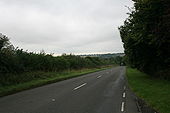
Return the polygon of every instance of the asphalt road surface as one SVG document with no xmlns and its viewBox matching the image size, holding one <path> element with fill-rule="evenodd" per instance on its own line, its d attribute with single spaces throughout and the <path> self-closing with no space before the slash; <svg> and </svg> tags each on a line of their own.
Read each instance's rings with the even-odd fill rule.
<svg viewBox="0 0 170 113">
<path fill-rule="evenodd" d="M 129 89 L 127 85 L 125 74 L 125 67 L 121 66 L 122 67 L 117 67 L 110 69 L 85 75 L 67 80 L 32 89 L 15 94 L 3 97 L 0 98 L 0 113 L 138 113 L 138 111 L 135 100 L 135 96 L 133 94 Z"/>
</svg>

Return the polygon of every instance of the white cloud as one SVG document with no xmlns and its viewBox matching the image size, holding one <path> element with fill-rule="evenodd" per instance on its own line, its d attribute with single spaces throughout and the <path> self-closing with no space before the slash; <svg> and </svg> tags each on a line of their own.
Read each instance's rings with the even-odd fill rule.
<svg viewBox="0 0 170 113">
<path fill-rule="evenodd" d="M 128 0 L 0 0 L 0 12 L 1 18 L 0 25 L 0 32 L 10 37 L 13 44 L 21 48 L 26 49 L 37 52 L 43 49 L 47 52 L 58 53 L 58 54 L 65 53 L 78 53 L 115 52 L 123 52 L 123 49 L 118 30 L 117 28 L 121 25 L 127 16 L 126 14 L 128 11 L 125 5 L 132 6 L 132 2 Z"/>
</svg>

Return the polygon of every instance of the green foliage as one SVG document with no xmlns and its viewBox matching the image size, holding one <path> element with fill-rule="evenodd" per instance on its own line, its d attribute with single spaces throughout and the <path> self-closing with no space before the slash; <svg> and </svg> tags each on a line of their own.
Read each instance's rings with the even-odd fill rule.
<svg viewBox="0 0 170 113">
<path fill-rule="evenodd" d="M 32 76 L 28 77 L 26 74 L 25 77 L 20 76 L 24 74 L 21 73 L 33 72 L 37 71 L 44 72 L 58 72 L 74 70 L 79 70 L 85 68 L 94 68 L 101 67 L 101 66 L 113 64 L 109 59 L 105 59 L 96 57 L 86 57 L 86 58 L 74 55 L 65 55 L 55 57 L 50 54 L 46 54 L 45 52 L 36 53 L 24 51 L 23 49 L 15 48 L 12 45 L 9 41 L 8 37 L 3 35 L 0 35 L 0 85 L 5 85 L 29 81 L 32 80 L 33 80 L 38 76 Z M 17 79 L 19 78 L 26 78 L 25 80 Z"/>
<path fill-rule="evenodd" d="M 2 77 L 0 80 L 0 97 L 3 96 L 11 94 L 28 89 L 40 86 L 51 83 L 55 83 L 55 82 L 64 80 L 79 76 L 94 72 L 95 72 L 99 71 L 104 70 L 112 67 L 110 66 L 106 66 L 99 68 L 83 69 L 79 70 L 75 70 L 59 72 L 45 72 L 39 71 L 27 72 L 19 74 L 9 74 L 7 80 L 2 80 Z"/>
<path fill-rule="evenodd" d="M 161 76 L 162 74 L 163 73 L 170 69 L 170 55 L 169 51 L 170 45 L 170 37 L 169 39 L 170 33 L 170 22 L 169 24 L 170 18 L 170 14 L 169 16 L 170 8 L 170 2 L 167 0 L 134 0 L 134 7 L 130 13 L 129 12 L 129 17 L 125 20 L 124 25 L 119 28 L 122 40 L 124 44 L 125 52 L 126 56 L 125 58 L 130 65 L 142 71 L 151 75 L 157 76 Z M 165 78 L 170 78 L 170 73 L 166 73 L 164 77 Z"/>
<path fill-rule="evenodd" d="M 115 63 L 121 65 L 121 63 L 125 62 L 123 61 L 123 57 L 118 56 L 114 58 Z"/>
<path fill-rule="evenodd" d="M 5 72 L 12 71 L 12 67 L 17 68 L 15 67 L 18 62 L 16 60 L 15 62 L 14 48 L 10 43 L 8 37 L 4 35 L 0 34 L 0 73 L 3 72 Z"/>
</svg>

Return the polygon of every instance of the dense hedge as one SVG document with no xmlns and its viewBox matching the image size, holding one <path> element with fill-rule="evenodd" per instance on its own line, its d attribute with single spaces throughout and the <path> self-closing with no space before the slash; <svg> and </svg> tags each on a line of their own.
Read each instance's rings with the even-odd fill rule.
<svg viewBox="0 0 170 113">
<path fill-rule="evenodd" d="M 120 26 L 119 30 L 120 30 L 121 37 L 124 44 L 125 51 L 126 57 L 127 62 L 133 67 L 134 67 L 144 72 L 154 76 L 159 76 L 165 78 L 170 78 L 170 37 L 170 4 L 169 0 L 133 0 L 134 2 L 134 6 L 129 14 L 129 17 L 125 20 L 124 25 Z"/>
<path fill-rule="evenodd" d="M 0 74 L 13 73 L 19 73 L 33 71 L 60 71 L 76 69 L 89 68 L 98 67 L 104 65 L 108 65 L 113 63 L 112 59 L 104 59 L 96 57 L 89 57 L 83 58 L 79 56 L 71 55 L 65 55 L 54 57 L 53 55 L 44 53 L 45 52 L 36 53 L 24 51 L 23 49 L 15 48 L 13 46 L 9 41 L 7 36 L 1 34 L 0 37 Z"/>
</svg>

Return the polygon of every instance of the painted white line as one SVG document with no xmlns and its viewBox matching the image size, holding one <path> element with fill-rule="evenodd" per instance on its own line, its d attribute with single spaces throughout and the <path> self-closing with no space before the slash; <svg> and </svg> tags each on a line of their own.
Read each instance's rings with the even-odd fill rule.
<svg viewBox="0 0 170 113">
<path fill-rule="evenodd" d="M 126 97 L 126 93 L 124 91 L 123 96 L 124 99 Z"/>
<path fill-rule="evenodd" d="M 124 86 L 124 90 L 126 90 L 126 86 Z"/>
<path fill-rule="evenodd" d="M 73 89 L 76 90 L 86 85 L 88 83 L 85 83 L 81 85 Z"/>
<path fill-rule="evenodd" d="M 122 102 L 121 107 L 121 112 L 124 112 L 124 104 L 126 103 Z"/>
<path fill-rule="evenodd" d="M 55 100 L 56 99 L 52 99 L 53 103 Z"/>
<path fill-rule="evenodd" d="M 100 76 L 96 77 L 98 78 L 102 77 Z"/>
</svg>

